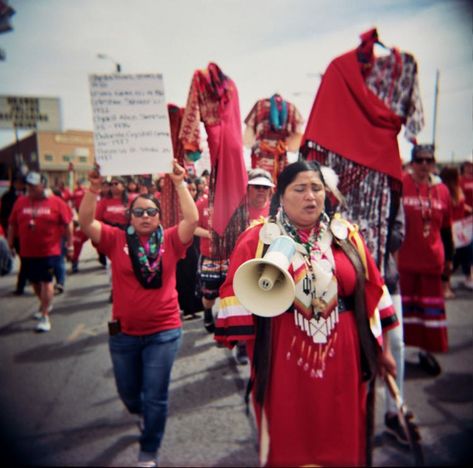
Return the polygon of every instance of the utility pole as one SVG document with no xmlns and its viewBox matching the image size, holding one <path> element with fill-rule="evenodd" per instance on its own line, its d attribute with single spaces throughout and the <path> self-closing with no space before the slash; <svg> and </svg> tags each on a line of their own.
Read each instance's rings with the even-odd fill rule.
<svg viewBox="0 0 473 468">
<path fill-rule="evenodd" d="M 434 94 L 434 98 L 433 119 L 433 125 L 432 142 L 435 147 L 436 140 L 436 136 L 437 116 L 438 99 L 439 89 L 439 71 L 437 68 L 436 73 L 435 85 Z"/>
</svg>

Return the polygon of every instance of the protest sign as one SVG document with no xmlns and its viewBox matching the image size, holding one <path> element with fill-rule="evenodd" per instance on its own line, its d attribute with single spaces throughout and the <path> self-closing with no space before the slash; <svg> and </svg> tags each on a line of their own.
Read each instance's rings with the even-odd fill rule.
<svg viewBox="0 0 473 468">
<path fill-rule="evenodd" d="M 162 74 L 118 74 L 90 75 L 89 81 L 93 115 L 95 154 L 102 175 L 120 175 L 153 174 L 171 171 L 173 155 L 167 106 L 165 100 Z"/>
</svg>

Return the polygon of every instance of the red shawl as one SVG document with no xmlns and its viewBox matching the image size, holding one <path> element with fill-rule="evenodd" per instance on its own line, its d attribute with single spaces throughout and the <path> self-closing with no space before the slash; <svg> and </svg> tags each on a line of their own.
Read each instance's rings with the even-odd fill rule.
<svg viewBox="0 0 473 468">
<path fill-rule="evenodd" d="M 180 219 L 180 214 L 178 197 L 172 181 L 169 175 L 165 173 L 164 182 L 160 197 L 161 213 L 161 219 L 162 223 L 165 228 L 172 226 L 178 223 Z M 184 150 L 178 136 L 182 121 L 183 109 L 173 104 L 167 104 L 170 126 L 170 131 L 174 157 L 182 167 L 185 163 L 185 157 Z"/>
<path fill-rule="evenodd" d="M 398 179 L 402 179 L 401 161 L 397 139 L 402 123 L 401 119 L 388 108 L 365 84 L 357 57 L 357 51 L 353 50 L 333 60 L 327 68 L 313 105 L 302 142 L 302 147 L 308 139 L 313 141 L 326 149 L 355 162 Z"/>
<path fill-rule="evenodd" d="M 231 218 L 240 206 L 246 193 L 247 177 L 243 154 L 242 128 L 237 87 L 231 79 L 223 74 L 216 64 L 210 63 L 206 70 L 197 70 L 194 74 L 183 119 L 180 135 L 181 142 L 186 150 L 195 151 L 199 143 L 199 121 L 204 122 L 207 135 L 213 175 L 215 182 L 213 197 L 212 229 L 220 236 L 224 235 Z"/>
</svg>

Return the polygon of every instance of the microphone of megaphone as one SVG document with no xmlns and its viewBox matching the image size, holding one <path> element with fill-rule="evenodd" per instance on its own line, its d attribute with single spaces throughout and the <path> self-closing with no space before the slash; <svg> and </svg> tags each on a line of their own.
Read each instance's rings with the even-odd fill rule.
<svg viewBox="0 0 473 468">
<path fill-rule="evenodd" d="M 294 300 L 295 294 L 295 286 L 292 278 L 288 271 L 292 258 L 295 252 L 295 243 L 289 236 L 278 236 L 272 242 L 267 252 L 263 258 L 249 260 L 241 265 L 235 273 L 233 284 L 235 294 L 242 305 L 253 314 L 265 317 L 273 317 L 281 314 L 287 310 Z"/>
</svg>

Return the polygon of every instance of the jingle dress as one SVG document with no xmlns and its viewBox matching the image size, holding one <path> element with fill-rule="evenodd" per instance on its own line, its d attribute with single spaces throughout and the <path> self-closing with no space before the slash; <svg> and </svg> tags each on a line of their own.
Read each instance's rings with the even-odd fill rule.
<svg viewBox="0 0 473 468">
<path fill-rule="evenodd" d="M 304 319 L 307 302 L 301 289 L 306 270 L 304 262 L 299 259 L 292 262 L 289 271 L 296 283 L 296 300 L 289 310 L 271 319 L 270 372 L 263 407 L 253 400 L 259 432 L 260 462 L 262 466 L 299 466 L 308 465 L 337 466 L 364 465 L 366 458 L 366 389 L 361 375 L 359 338 L 353 311 L 335 309 L 325 323 L 331 322 L 331 333 L 316 331 L 318 323 Z M 215 340 L 230 347 L 238 340 L 247 340 L 249 359 L 255 360 L 255 338 L 257 323 L 256 317 L 241 305 L 233 290 L 233 278 L 238 267 L 247 260 L 261 256 L 262 250 L 260 232 L 264 224 L 259 223 L 241 235 L 231 258 L 227 278 L 220 290 L 221 303 L 216 325 Z M 397 319 L 391 302 L 375 265 L 359 236 L 354 235 L 352 242 L 357 245 L 366 266 L 366 283 L 365 296 L 369 325 L 379 345 L 383 328 L 391 328 L 397 325 Z M 356 275 L 353 265 L 341 249 L 333 244 L 329 248 L 333 254 L 339 297 L 349 298 L 354 292 Z"/>
</svg>

